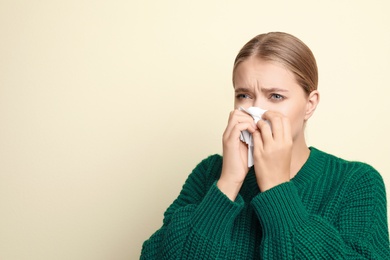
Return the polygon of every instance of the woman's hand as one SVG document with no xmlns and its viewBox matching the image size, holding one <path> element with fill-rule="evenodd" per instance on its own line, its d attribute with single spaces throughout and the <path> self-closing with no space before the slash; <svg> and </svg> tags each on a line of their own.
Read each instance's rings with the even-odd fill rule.
<svg viewBox="0 0 390 260">
<path fill-rule="evenodd" d="M 240 140 L 241 131 L 246 130 L 253 134 L 257 128 L 252 117 L 243 111 L 235 110 L 230 113 L 227 127 L 223 135 L 223 163 L 221 176 L 217 184 L 218 188 L 233 201 L 234 201 L 237 195 L 248 172 L 248 146 Z"/>
<path fill-rule="evenodd" d="M 253 133 L 254 149 L 254 164 L 257 182 L 260 189 L 263 192 L 277 185 L 290 180 L 290 167 L 291 161 L 293 140 L 292 139 L 291 126 L 288 118 L 277 112 L 272 111 L 268 111 L 263 114 L 263 120 L 259 120 L 257 124 L 258 129 Z M 271 126 L 265 120 L 270 122 Z"/>
</svg>

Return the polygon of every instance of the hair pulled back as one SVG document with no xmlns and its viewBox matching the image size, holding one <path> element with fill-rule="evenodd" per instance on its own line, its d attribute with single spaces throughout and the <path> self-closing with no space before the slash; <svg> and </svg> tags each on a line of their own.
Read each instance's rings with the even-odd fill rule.
<svg viewBox="0 0 390 260">
<path fill-rule="evenodd" d="M 318 85 L 318 71 L 316 61 L 313 54 L 306 44 L 294 36 L 283 32 L 269 32 L 271 33 L 261 34 L 255 37 L 245 44 L 239 52 L 234 62 L 233 75 L 234 80 L 234 73 L 238 65 L 242 62 L 251 57 L 255 57 L 265 61 L 272 61 L 277 62 L 283 65 L 295 75 L 297 82 L 304 90 L 308 94 L 317 89 Z"/>
</svg>

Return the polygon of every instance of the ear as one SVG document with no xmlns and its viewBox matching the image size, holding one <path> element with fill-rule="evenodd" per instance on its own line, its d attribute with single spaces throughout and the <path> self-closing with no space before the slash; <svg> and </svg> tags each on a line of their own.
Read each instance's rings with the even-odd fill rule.
<svg viewBox="0 0 390 260">
<path fill-rule="evenodd" d="M 305 121 L 306 121 L 311 117 L 315 110 L 319 102 L 320 98 L 319 92 L 317 90 L 313 90 L 309 95 L 307 99 L 307 102 L 305 116 Z"/>
</svg>

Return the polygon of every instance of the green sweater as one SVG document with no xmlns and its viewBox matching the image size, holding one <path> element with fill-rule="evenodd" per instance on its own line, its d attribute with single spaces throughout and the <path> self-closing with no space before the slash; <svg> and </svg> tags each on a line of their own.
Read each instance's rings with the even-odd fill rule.
<svg viewBox="0 0 390 260">
<path fill-rule="evenodd" d="M 251 168 L 235 201 L 231 201 L 217 188 L 216 183 L 220 175 L 222 166 L 222 157 L 218 155 L 211 156 L 201 162 L 192 172 L 185 183 L 180 194 L 164 214 L 163 226 L 144 242 L 140 259 L 230 259 L 234 260 L 249 259 L 390 259 L 389 238 L 387 222 L 386 194 L 383 181 L 379 173 L 369 165 L 359 162 L 349 162 L 325 153 L 312 147 L 311 152 L 308 160 L 292 180 L 261 193 L 257 184 L 253 168 Z"/>
</svg>

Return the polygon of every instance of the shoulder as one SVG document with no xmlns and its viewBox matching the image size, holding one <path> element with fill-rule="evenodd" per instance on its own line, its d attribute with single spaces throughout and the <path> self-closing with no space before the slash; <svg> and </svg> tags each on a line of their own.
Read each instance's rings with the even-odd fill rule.
<svg viewBox="0 0 390 260">
<path fill-rule="evenodd" d="M 222 156 L 217 154 L 215 154 L 207 157 L 200 161 L 192 171 L 187 180 L 186 183 L 191 182 L 196 182 L 199 184 L 209 186 L 205 184 L 207 184 L 211 185 L 214 181 L 218 179 L 220 175 L 222 167 Z"/>
<path fill-rule="evenodd" d="M 331 174 L 335 177 L 350 180 L 351 182 L 355 182 L 361 180 L 369 181 L 367 180 L 383 182 L 382 176 L 380 174 L 374 167 L 367 163 L 363 162 L 344 159 L 337 156 L 322 151 L 311 146 L 311 151 L 315 153 L 319 157 L 321 157 L 324 162 L 324 168 Z"/>
<path fill-rule="evenodd" d="M 312 169 L 314 169 L 313 162 L 317 167 L 317 171 L 314 173 L 315 177 L 313 183 L 312 190 L 316 192 L 318 196 L 322 196 L 323 201 L 323 205 L 336 205 L 332 203 L 338 202 L 343 204 L 339 207 L 356 203 L 359 205 L 362 203 L 368 203 L 373 206 L 382 205 L 380 206 L 386 208 L 386 188 L 382 177 L 376 169 L 367 163 L 359 161 L 347 160 L 331 154 L 323 152 L 315 148 L 311 148 L 316 161 L 312 160 Z"/>
<path fill-rule="evenodd" d="M 220 168 L 218 167 L 222 166 L 222 156 L 218 154 L 214 154 L 204 158 L 200 163 L 199 162 L 195 168 L 196 169 L 209 170 L 209 171 L 214 169 L 215 168 Z"/>
</svg>

